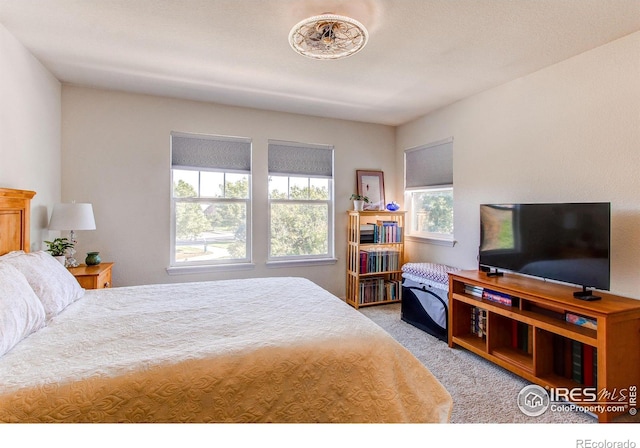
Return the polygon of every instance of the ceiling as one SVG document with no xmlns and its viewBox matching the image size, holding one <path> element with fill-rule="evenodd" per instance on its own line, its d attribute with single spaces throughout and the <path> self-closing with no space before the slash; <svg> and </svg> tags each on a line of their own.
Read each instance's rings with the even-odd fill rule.
<svg viewBox="0 0 640 448">
<path fill-rule="evenodd" d="M 398 125 L 459 100 L 517 78 L 640 30 L 640 0 L 0 0 L 0 22 L 63 83 L 152 94 L 255 108 L 392 125 Z M 290 29 L 301 19 L 325 12 L 348 15 L 363 23 L 369 29 L 369 42 L 361 52 L 342 60 L 324 61 L 305 58 L 292 50 L 287 40 Z"/>
</svg>

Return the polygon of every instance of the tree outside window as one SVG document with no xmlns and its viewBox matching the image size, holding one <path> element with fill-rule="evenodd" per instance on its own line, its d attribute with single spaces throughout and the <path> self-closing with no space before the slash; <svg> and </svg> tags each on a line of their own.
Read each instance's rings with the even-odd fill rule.
<svg viewBox="0 0 640 448">
<path fill-rule="evenodd" d="M 440 189 L 419 191 L 411 192 L 412 202 L 412 216 L 414 224 L 413 228 L 417 233 L 426 234 L 453 235 L 453 188 Z"/>
<path fill-rule="evenodd" d="M 325 256 L 329 254 L 329 181 L 325 179 L 299 178 L 283 176 L 270 176 L 270 257 Z"/>
</svg>

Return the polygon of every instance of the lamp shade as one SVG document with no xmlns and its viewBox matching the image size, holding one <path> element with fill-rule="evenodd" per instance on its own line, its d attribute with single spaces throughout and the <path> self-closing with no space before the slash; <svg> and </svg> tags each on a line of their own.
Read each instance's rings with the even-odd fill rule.
<svg viewBox="0 0 640 448">
<path fill-rule="evenodd" d="M 49 224 L 49 230 L 95 230 L 96 228 L 92 205 L 89 203 L 64 203 L 55 205 L 52 214 Z"/>
</svg>

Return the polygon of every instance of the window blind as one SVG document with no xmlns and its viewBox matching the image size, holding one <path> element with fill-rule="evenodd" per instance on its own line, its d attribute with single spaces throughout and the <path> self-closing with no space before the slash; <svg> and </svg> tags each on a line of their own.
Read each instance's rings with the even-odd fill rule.
<svg viewBox="0 0 640 448">
<path fill-rule="evenodd" d="M 314 177 L 329 178 L 333 178 L 333 146 L 329 145 L 308 144 L 293 142 L 289 142 L 270 140 L 268 147 L 268 166 L 269 174 L 278 175 Z"/>
<path fill-rule="evenodd" d="M 171 148 L 172 168 L 207 170 L 219 170 L 251 173 L 251 140 L 247 138 L 178 133 L 172 132 L 171 137 Z"/>
<path fill-rule="evenodd" d="M 411 149 L 405 150 L 405 189 L 415 189 L 429 187 L 449 185 L 453 185 L 453 138 L 448 139 Z"/>
</svg>

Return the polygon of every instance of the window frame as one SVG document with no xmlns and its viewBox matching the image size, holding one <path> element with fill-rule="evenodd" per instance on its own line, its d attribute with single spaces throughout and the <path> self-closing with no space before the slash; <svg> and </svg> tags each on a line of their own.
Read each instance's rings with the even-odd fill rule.
<svg viewBox="0 0 640 448">
<path fill-rule="evenodd" d="M 282 145 L 306 149 L 318 148 L 331 151 L 331 177 L 297 172 L 273 172 L 269 170 L 267 182 L 271 182 L 271 176 L 288 177 L 287 190 L 287 196 L 290 197 L 291 178 L 306 178 L 310 188 L 311 178 L 327 179 L 328 196 L 327 200 L 317 199 L 292 199 L 272 198 L 270 185 L 267 186 L 267 266 L 273 267 L 309 264 L 310 265 L 334 263 L 338 261 L 335 257 L 335 198 L 334 147 L 330 145 L 319 145 L 273 140 L 269 140 L 269 144 Z M 272 255 L 272 209 L 274 204 L 297 205 L 308 205 L 326 204 L 327 208 L 327 253 L 318 255 L 309 254 L 301 255 L 290 255 L 276 256 Z"/>
<path fill-rule="evenodd" d="M 409 241 L 413 241 L 446 246 L 454 246 L 456 242 L 455 239 L 455 226 L 452 233 L 418 232 L 414 226 L 415 216 L 414 193 L 424 193 L 444 191 L 450 191 L 453 198 L 455 193 L 453 178 L 453 136 L 449 138 L 411 148 L 404 151 L 404 196 L 407 212 L 408 212 L 406 230 L 407 230 L 406 239 Z M 427 179 L 419 183 L 425 185 L 415 185 L 407 186 L 407 154 L 416 151 L 427 151 L 430 149 L 437 149 L 442 150 L 449 145 L 451 146 L 450 152 L 451 163 L 449 176 L 444 176 L 445 182 L 438 174 L 432 182 Z M 455 223 L 455 199 L 453 199 L 452 214 L 451 219 Z M 436 155 L 436 162 L 441 164 L 443 160 L 438 160 L 438 155 Z"/>
<path fill-rule="evenodd" d="M 251 161 L 252 155 L 251 140 L 246 138 L 196 134 L 191 134 L 172 132 L 171 135 L 186 138 L 192 137 L 199 139 L 223 141 L 235 141 L 249 143 L 249 171 L 229 169 L 192 166 L 170 166 L 170 243 L 169 266 L 166 271 L 171 275 L 178 274 L 186 274 L 214 270 L 241 269 L 247 269 L 255 266 L 252 261 L 252 195 L 252 166 Z M 245 257 L 228 259 L 215 259 L 191 261 L 177 261 L 176 256 L 177 233 L 176 229 L 177 221 L 177 205 L 180 203 L 215 204 L 215 203 L 228 204 L 233 203 L 244 204 L 246 212 L 245 221 Z M 227 183 L 226 174 L 242 174 L 247 176 L 248 182 L 247 198 L 235 198 L 200 196 L 201 184 L 201 177 L 203 172 L 212 172 L 223 173 L 224 191 Z M 198 172 L 198 197 L 175 197 L 174 192 L 174 173 L 176 171 L 193 171 Z"/>
<path fill-rule="evenodd" d="M 301 261 L 335 260 L 334 240 L 335 242 L 334 231 L 333 179 L 328 179 L 329 198 L 327 200 L 309 199 L 305 200 L 301 199 L 272 199 L 269 195 L 268 200 L 268 241 L 267 262 L 271 263 Z M 272 232 L 272 204 L 301 205 L 308 205 L 327 204 L 327 254 L 315 255 L 309 254 L 303 255 L 272 256 Z M 303 177 L 297 175 L 292 177 Z"/>
<path fill-rule="evenodd" d="M 432 232 L 420 232 L 415 229 L 414 224 L 415 215 L 413 194 L 418 193 L 424 193 L 446 191 L 451 191 L 452 196 L 454 193 L 454 189 L 453 185 L 441 185 L 443 186 L 408 189 L 405 192 L 405 203 L 408 204 L 407 209 L 408 212 L 407 239 L 417 241 L 428 242 L 433 244 L 446 245 L 453 245 L 455 242 L 454 233 L 447 234 Z"/>
</svg>

